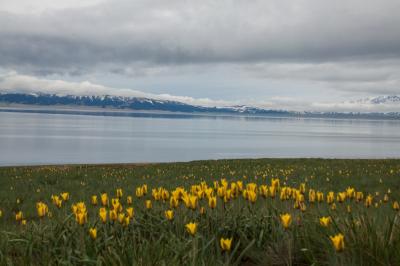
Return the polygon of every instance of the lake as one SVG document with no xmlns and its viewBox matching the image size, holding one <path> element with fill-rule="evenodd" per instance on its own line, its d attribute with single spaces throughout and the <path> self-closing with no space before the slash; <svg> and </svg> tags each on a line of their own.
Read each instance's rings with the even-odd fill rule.
<svg viewBox="0 0 400 266">
<path fill-rule="evenodd" d="M 66 164 L 77 163 L 120 163 L 185 161 L 205 159 L 237 158 L 288 157 L 355 158 L 385 158 L 400 157 L 400 121 L 351 120 L 296 118 L 224 117 L 157 114 L 159 115 L 108 116 L 63 114 L 0 112 L 0 165 Z"/>
</svg>

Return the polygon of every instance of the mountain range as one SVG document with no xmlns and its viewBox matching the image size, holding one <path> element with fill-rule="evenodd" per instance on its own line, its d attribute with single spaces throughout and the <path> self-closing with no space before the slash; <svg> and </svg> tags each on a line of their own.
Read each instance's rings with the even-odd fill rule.
<svg viewBox="0 0 400 266">
<path fill-rule="evenodd" d="M 0 103 L 7 104 L 31 105 L 44 106 L 78 106 L 104 108 L 109 108 L 122 110 L 161 111 L 191 113 L 231 114 L 254 115 L 283 116 L 314 117 L 354 118 L 379 118 L 400 119 L 400 113 L 396 112 L 389 112 L 385 113 L 377 112 L 364 113 L 352 112 L 340 113 L 342 112 L 297 112 L 286 110 L 274 110 L 242 105 L 215 107 L 200 106 L 174 101 L 153 99 L 147 98 L 114 96 L 110 95 L 96 96 L 58 95 L 54 94 L 34 93 L 0 93 Z M 375 105 L 392 104 L 400 105 L 400 96 L 380 96 L 351 101 L 354 103 Z"/>
</svg>

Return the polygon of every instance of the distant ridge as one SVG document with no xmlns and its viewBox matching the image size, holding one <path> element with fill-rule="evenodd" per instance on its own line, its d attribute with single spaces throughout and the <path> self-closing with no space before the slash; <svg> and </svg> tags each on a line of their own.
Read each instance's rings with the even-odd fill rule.
<svg viewBox="0 0 400 266">
<path fill-rule="evenodd" d="M 21 93 L 0 93 L 0 102 L 7 103 L 48 106 L 63 105 L 69 105 L 95 107 L 137 110 L 154 110 L 176 112 L 186 112 L 190 113 L 199 112 L 203 113 L 207 112 L 212 113 L 224 113 L 261 114 L 267 114 L 284 115 L 290 113 L 287 111 L 267 110 L 254 107 L 241 106 L 223 107 L 209 107 L 192 105 L 176 101 L 150 99 L 148 98 L 114 96 L 107 95 L 101 96 L 82 96 L 68 95 L 62 96 L 53 94 L 31 93 L 27 94 Z"/>
<path fill-rule="evenodd" d="M 189 113 L 202 113 L 255 115 L 266 116 L 289 117 L 303 117 L 326 118 L 352 118 L 375 119 L 400 119 L 400 113 L 396 112 L 379 113 L 379 112 L 362 113 L 358 112 L 297 112 L 286 110 L 274 110 L 242 105 L 232 106 L 212 107 L 192 105 L 176 101 L 152 99 L 148 98 L 115 96 L 110 95 L 96 96 L 62 95 L 38 93 L 0 93 L 0 103 L 45 106 L 79 106 L 103 108 L 110 108 L 124 110 L 161 111 Z M 357 103 L 380 104 L 400 104 L 400 96 L 379 96 L 381 97 L 369 98 L 356 101 Z"/>
</svg>

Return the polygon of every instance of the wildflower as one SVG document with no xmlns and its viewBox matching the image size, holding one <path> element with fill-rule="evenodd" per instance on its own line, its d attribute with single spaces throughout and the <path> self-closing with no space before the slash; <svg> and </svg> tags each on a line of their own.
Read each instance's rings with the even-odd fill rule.
<svg viewBox="0 0 400 266">
<path fill-rule="evenodd" d="M 41 202 L 38 202 L 36 205 L 37 212 L 39 217 L 41 218 L 45 216 L 48 212 L 48 207 L 45 203 Z"/>
<path fill-rule="evenodd" d="M 60 197 L 57 195 L 52 195 L 51 197 L 53 204 L 59 208 L 61 208 L 62 204 L 62 197 Z"/>
<path fill-rule="evenodd" d="M 386 202 L 390 201 L 389 200 L 389 196 L 386 194 L 385 193 L 383 201 Z"/>
<path fill-rule="evenodd" d="M 120 188 L 116 190 L 116 197 L 118 198 L 122 198 L 123 194 L 123 192 L 121 188 Z"/>
<path fill-rule="evenodd" d="M 122 222 L 122 225 L 125 227 L 129 226 L 130 222 L 130 218 L 127 216 L 125 216 Z"/>
<path fill-rule="evenodd" d="M 133 207 L 130 207 L 126 209 L 126 212 L 129 218 L 132 219 L 134 215 L 134 211 Z"/>
<path fill-rule="evenodd" d="M 372 204 L 373 200 L 373 196 L 369 194 L 366 199 L 365 201 L 365 205 L 366 207 L 370 207 Z"/>
<path fill-rule="evenodd" d="M 305 212 L 307 208 L 305 203 L 303 202 L 301 202 L 300 205 L 300 210 L 303 212 Z"/>
<path fill-rule="evenodd" d="M 185 225 L 185 226 L 188 233 L 194 236 L 196 234 L 197 230 L 197 223 L 194 223 L 192 222 Z"/>
<path fill-rule="evenodd" d="M 77 212 L 75 215 L 76 222 L 80 225 L 82 225 L 86 223 L 87 221 L 87 212 Z"/>
<path fill-rule="evenodd" d="M 291 215 L 287 213 L 285 214 L 284 214 L 280 216 L 281 220 L 281 222 L 284 228 L 286 229 L 291 225 L 292 219 Z"/>
<path fill-rule="evenodd" d="M 134 202 L 133 201 L 132 196 L 128 196 L 127 199 L 127 204 L 130 205 Z"/>
<path fill-rule="evenodd" d="M 249 190 L 247 194 L 248 195 L 248 199 L 251 203 L 255 203 L 257 199 L 257 195 L 256 192 L 252 191 L 254 190 Z"/>
<path fill-rule="evenodd" d="M 341 203 L 342 202 L 344 202 L 347 196 L 346 192 L 339 192 L 337 195 L 337 201 Z"/>
<path fill-rule="evenodd" d="M 177 208 L 179 204 L 179 199 L 174 196 L 173 195 L 170 199 L 170 207 L 173 208 Z"/>
<path fill-rule="evenodd" d="M 99 214 L 100 220 L 104 223 L 106 223 L 107 219 L 107 210 L 104 208 L 100 208 L 99 210 Z"/>
<path fill-rule="evenodd" d="M 173 210 L 169 210 L 165 211 L 165 217 L 169 220 L 173 220 L 174 216 L 174 214 Z"/>
<path fill-rule="evenodd" d="M 145 204 L 146 209 L 152 209 L 152 201 L 151 200 L 147 200 L 146 199 Z"/>
<path fill-rule="evenodd" d="M 326 227 L 328 227 L 331 222 L 331 218 L 329 217 L 321 217 L 319 220 L 321 226 Z"/>
<path fill-rule="evenodd" d="M 125 215 L 124 213 L 120 213 L 119 215 L 118 213 L 118 219 L 119 223 L 123 224 L 124 223 Z"/>
<path fill-rule="evenodd" d="M 231 250 L 232 238 L 229 239 L 228 237 L 227 239 L 221 238 L 220 241 L 220 245 L 222 250 L 225 251 L 229 251 Z"/>
<path fill-rule="evenodd" d="M 2 210 L 0 208 L 0 219 L 2 216 Z"/>
<path fill-rule="evenodd" d="M 95 240 L 97 237 L 97 229 L 95 228 L 90 228 L 89 230 L 89 234 L 92 239 Z"/>
<path fill-rule="evenodd" d="M 26 219 L 22 219 L 24 220 L 21 220 L 21 225 L 25 226 L 27 224 L 27 220 Z"/>
<path fill-rule="evenodd" d="M 101 196 L 101 202 L 103 206 L 108 206 L 108 197 L 107 193 L 102 193 Z"/>
<path fill-rule="evenodd" d="M 191 196 L 193 195 L 189 196 L 189 207 L 194 210 L 196 209 L 198 204 L 198 200 L 197 196 Z"/>
<path fill-rule="evenodd" d="M 23 217 L 23 215 L 22 211 L 20 211 L 16 213 L 15 218 L 16 221 L 22 221 Z"/>
<path fill-rule="evenodd" d="M 336 251 L 340 252 L 344 250 L 344 236 L 340 233 L 334 236 L 330 236 L 331 241 Z"/>
<path fill-rule="evenodd" d="M 92 205 L 97 205 L 98 204 L 97 195 L 93 195 L 91 198 L 91 201 Z"/>
<path fill-rule="evenodd" d="M 116 210 L 110 210 L 109 212 L 109 216 L 110 220 L 114 221 L 117 220 L 118 216 L 118 214 Z"/>
<path fill-rule="evenodd" d="M 216 208 L 217 204 L 217 197 L 209 197 L 208 202 L 209 207 L 212 209 Z"/>
<path fill-rule="evenodd" d="M 324 200 L 324 193 L 322 192 L 317 192 L 317 201 L 319 202 L 323 202 Z"/>
<path fill-rule="evenodd" d="M 120 202 L 118 198 L 113 198 L 111 202 L 112 204 L 113 209 L 117 211 L 118 212 L 122 211 L 122 204 L 121 206 Z"/>
<path fill-rule="evenodd" d="M 199 212 L 200 212 L 201 215 L 203 215 L 207 212 L 206 211 L 204 207 L 201 207 Z"/>
<path fill-rule="evenodd" d="M 138 187 L 137 186 L 136 191 L 135 193 L 137 198 L 141 198 L 144 194 L 143 188 L 142 187 Z"/>
<path fill-rule="evenodd" d="M 327 197 L 326 199 L 328 204 L 330 204 L 334 202 L 334 192 L 330 191 L 329 193 L 328 191 Z"/>
<path fill-rule="evenodd" d="M 63 201 L 68 201 L 69 199 L 69 193 L 67 192 L 63 192 L 62 194 L 61 192 L 61 197 Z"/>
<path fill-rule="evenodd" d="M 392 206 L 394 210 L 398 211 L 399 209 L 400 211 L 400 205 L 398 201 L 394 201 Z"/>
</svg>

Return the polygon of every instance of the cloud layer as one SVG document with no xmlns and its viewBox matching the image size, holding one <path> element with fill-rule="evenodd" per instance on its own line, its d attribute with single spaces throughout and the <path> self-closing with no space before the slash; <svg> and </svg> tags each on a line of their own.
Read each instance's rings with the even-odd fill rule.
<svg viewBox="0 0 400 266">
<path fill-rule="evenodd" d="M 128 97 L 138 97 L 182 102 L 194 105 L 209 106 L 231 106 L 243 104 L 268 109 L 280 110 L 301 111 L 353 112 L 400 112 L 400 102 L 380 104 L 373 104 L 367 99 L 356 101 L 332 102 L 323 102 L 299 101 L 298 99 L 277 97 L 273 97 L 266 101 L 259 100 L 245 103 L 220 100 L 213 100 L 206 98 L 197 98 L 164 94 L 152 94 L 143 92 L 138 90 L 114 88 L 92 83 L 87 81 L 77 83 L 58 80 L 40 79 L 34 76 L 22 75 L 15 72 L 11 72 L 4 75 L 0 75 L 0 93 L 11 93 L 15 92 L 22 93 L 42 93 L 62 95 L 99 96 L 108 95 Z"/>
<path fill-rule="evenodd" d="M 10 0 L 0 2 L 0 68 L 39 77 L 55 75 L 61 79 L 72 76 L 82 80 L 95 76 L 119 75 L 133 80 L 138 77 L 147 77 L 147 82 L 169 76 L 176 80 L 164 85 L 171 88 L 172 95 L 179 78 L 178 72 L 194 76 L 199 72 L 211 74 L 223 70 L 215 83 L 240 76 L 244 88 L 242 94 L 253 93 L 253 98 L 259 98 L 251 84 L 265 84 L 265 91 L 272 82 L 281 82 L 285 87 L 289 82 L 293 88 L 299 83 L 320 88 L 320 99 L 335 93 L 344 97 L 400 93 L 400 2 L 396 0 L 375 1 L 371 0 L 324 1 L 316 0 L 247 1 L 243 0 L 166 1 L 162 0 L 114 0 L 56 1 L 43 0 L 33 1 L 21 0 L 20 5 L 16 5 Z M 204 86 L 203 94 L 206 98 L 215 88 Z M 283 95 L 272 93 L 271 97 L 289 97 L 290 93 Z M 304 89 L 304 96 L 299 101 L 312 95 Z M 193 85 L 202 81 L 194 78 Z M 187 95 L 195 94 L 188 88 Z"/>
</svg>

